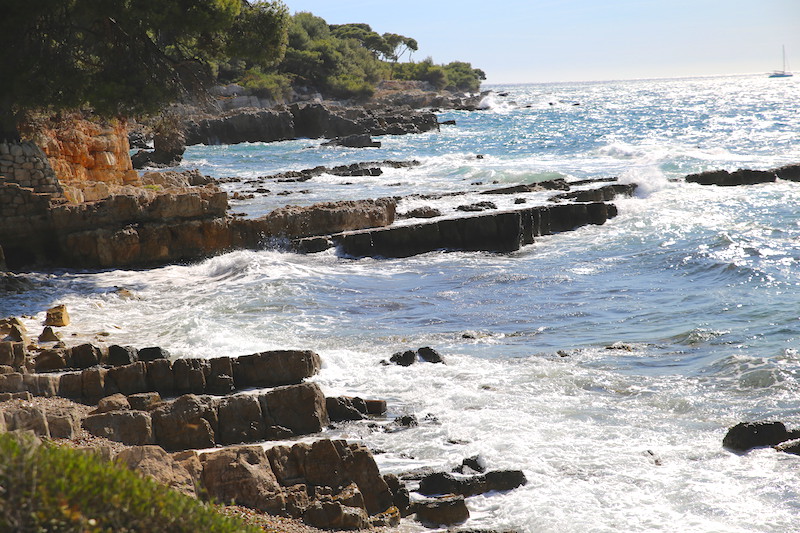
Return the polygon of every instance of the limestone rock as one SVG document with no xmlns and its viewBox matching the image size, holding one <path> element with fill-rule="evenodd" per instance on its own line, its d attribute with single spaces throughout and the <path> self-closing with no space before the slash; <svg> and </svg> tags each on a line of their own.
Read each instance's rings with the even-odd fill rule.
<svg viewBox="0 0 800 533">
<path fill-rule="evenodd" d="M 339 501 L 317 501 L 310 505 L 303 516 L 303 521 L 310 525 L 321 529 L 342 530 L 356 530 L 369 528 L 370 525 L 369 518 L 363 509 L 348 506 Z"/>
<path fill-rule="evenodd" d="M 108 357 L 107 361 L 109 365 L 116 366 L 122 366 L 131 364 L 138 361 L 138 352 L 135 348 L 128 346 L 111 345 L 108 349 Z"/>
<path fill-rule="evenodd" d="M 38 342 L 41 343 L 53 342 L 57 342 L 62 341 L 60 337 L 52 328 L 52 326 L 46 326 L 38 337 Z"/>
<path fill-rule="evenodd" d="M 218 442 L 223 445 L 264 440 L 266 430 L 258 397 L 251 395 L 237 395 L 224 398 L 218 403 L 218 417 L 219 423 Z"/>
<path fill-rule="evenodd" d="M 97 407 L 92 414 L 97 414 L 122 410 L 130 410 L 131 406 L 126 396 L 122 394 L 118 393 L 101 399 L 98 403 Z"/>
<path fill-rule="evenodd" d="M 83 420 L 83 427 L 93 435 L 106 438 L 110 440 L 133 446 L 145 445 L 154 443 L 153 424 L 150 413 L 130 410 L 122 410 L 90 415 Z"/>
<path fill-rule="evenodd" d="M 445 497 L 417 502 L 413 505 L 413 509 L 416 514 L 416 519 L 428 527 L 447 526 L 459 524 L 465 522 L 470 516 L 463 497 L 459 495 L 453 495 Z"/>
<path fill-rule="evenodd" d="M 148 391 L 147 367 L 145 363 L 141 362 L 137 362 L 130 364 L 111 368 L 107 371 L 106 378 L 106 388 L 107 392 L 118 392 L 127 396 Z"/>
<path fill-rule="evenodd" d="M 202 455 L 201 460 L 203 467 L 202 480 L 209 497 L 221 502 L 228 503 L 233 502 L 237 504 L 275 514 L 281 513 L 285 507 L 282 490 L 270 468 L 270 464 L 263 449 L 259 447 L 234 447 Z"/>
<path fill-rule="evenodd" d="M 39 352 L 35 357 L 34 364 L 37 372 L 45 372 L 55 370 L 61 370 L 67 367 L 67 363 L 65 351 L 60 348 L 52 348 Z"/>
<path fill-rule="evenodd" d="M 324 396 L 316 383 L 305 383 L 301 384 L 276 388 L 259 396 L 265 421 L 268 426 L 281 426 L 289 429 L 298 435 L 320 432 L 329 422 Z"/>
<path fill-rule="evenodd" d="M 1 414 L 4 416 L 5 424 L 7 431 L 26 431 L 31 430 L 36 435 L 41 437 L 50 438 L 50 432 L 47 417 L 43 408 L 36 406 L 18 406 L 7 409 L 4 409 Z"/>
<path fill-rule="evenodd" d="M 173 402 L 162 404 L 151 411 L 156 442 L 169 451 L 178 451 L 195 448 L 209 448 L 215 445 L 215 429 L 217 425 L 217 414 L 207 402 L 192 394 L 181 396 Z"/>
<path fill-rule="evenodd" d="M 148 411 L 157 405 L 162 402 L 161 396 L 156 392 L 144 392 L 142 393 L 132 394 L 127 397 L 131 409 L 137 410 Z"/>
<path fill-rule="evenodd" d="M 69 354 L 67 357 L 75 368 L 84 369 L 97 365 L 102 361 L 102 353 L 100 349 L 92 344 L 85 343 L 80 345 L 72 347 L 68 349 Z"/>
<path fill-rule="evenodd" d="M 65 305 L 61 304 L 48 309 L 46 313 L 45 326 L 52 326 L 61 327 L 69 325 L 70 321 L 70 318 Z"/>
<path fill-rule="evenodd" d="M 237 365 L 234 371 L 234 380 L 238 388 L 253 387 L 272 387 L 299 383 L 304 379 L 312 376 L 318 372 L 321 366 L 321 361 L 317 353 L 310 351 L 280 350 L 242 356 L 237 359 Z"/>
<path fill-rule="evenodd" d="M 189 471 L 162 448 L 154 445 L 145 445 L 132 447 L 121 451 L 116 457 L 116 461 L 125 465 L 130 469 L 152 478 L 159 483 L 196 498 L 195 481 Z"/>
</svg>

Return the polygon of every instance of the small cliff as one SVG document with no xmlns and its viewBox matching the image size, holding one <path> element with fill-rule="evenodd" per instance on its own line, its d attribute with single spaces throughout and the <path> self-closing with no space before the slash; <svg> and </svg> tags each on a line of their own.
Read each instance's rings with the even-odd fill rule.
<svg viewBox="0 0 800 533">
<path fill-rule="evenodd" d="M 72 203 L 99 200 L 112 194 L 117 187 L 139 184 L 138 173 L 133 169 L 130 158 L 127 125 L 124 120 L 101 121 L 88 118 L 78 112 L 54 118 L 32 120 L 22 128 L 22 134 L 42 149 L 48 159 L 55 176 L 61 185 L 65 198 Z"/>
</svg>

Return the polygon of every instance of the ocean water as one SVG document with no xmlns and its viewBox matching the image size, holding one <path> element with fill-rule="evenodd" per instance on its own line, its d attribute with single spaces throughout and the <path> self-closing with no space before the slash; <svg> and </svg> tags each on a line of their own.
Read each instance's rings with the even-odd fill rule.
<svg viewBox="0 0 800 533">
<path fill-rule="evenodd" d="M 300 256 L 277 249 L 233 252 L 200 262 L 154 269 L 34 273 L 38 288 L 19 295 L 2 295 L 0 316 L 27 314 L 30 329 L 39 328 L 47 306 L 65 302 L 74 322 L 63 331 L 67 339 L 168 348 L 177 357 L 235 356 L 270 349 L 313 349 L 322 355 L 323 371 L 314 379 L 327 394 L 387 399 L 390 411 L 379 426 L 402 414 L 415 414 L 420 426 L 393 433 L 357 422 L 328 431 L 328 435 L 362 441 L 374 449 L 383 472 L 399 473 L 422 466 L 448 469 L 480 453 L 491 469 L 522 469 L 529 484 L 511 492 L 469 498 L 470 527 L 531 532 L 639 531 L 780 532 L 796 530 L 800 512 L 799 457 L 762 449 L 738 456 L 721 448 L 726 429 L 743 420 L 777 420 L 800 427 L 800 184 L 788 182 L 729 188 L 704 187 L 679 181 L 686 174 L 710 169 L 769 168 L 800 161 L 800 80 L 738 77 L 502 86 L 486 100 L 483 112 L 441 112 L 440 120 L 455 119 L 457 124 L 422 135 L 380 138 L 381 149 L 323 148 L 318 140 L 189 148 L 184 165 L 217 177 L 238 176 L 258 183 L 226 183 L 229 192 L 266 188 L 271 193 L 233 203 L 233 211 L 255 217 L 287 203 L 304 205 L 329 200 L 465 191 L 465 196 L 400 200 L 399 212 L 429 204 L 449 213 L 485 188 L 563 177 L 569 180 L 615 177 L 640 184 L 635 197 L 615 200 L 620 215 L 606 224 L 542 238 L 512 254 L 436 252 L 405 259 L 352 259 L 333 250 Z M 421 161 L 418 167 L 386 170 L 378 177 L 319 177 L 299 184 L 257 179 L 280 171 L 385 159 Z M 431 345 L 445 357 L 446 365 L 381 366 L 394 351 Z M 128 288 L 136 298 L 120 299 L 114 287 Z M 531 192 L 528 203 L 545 202 L 546 196 Z M 413 522 L 404 522 L 403 531 L 420 530 Z M 514 200 L 497 197 L 500 208 Z"/>
</svg>

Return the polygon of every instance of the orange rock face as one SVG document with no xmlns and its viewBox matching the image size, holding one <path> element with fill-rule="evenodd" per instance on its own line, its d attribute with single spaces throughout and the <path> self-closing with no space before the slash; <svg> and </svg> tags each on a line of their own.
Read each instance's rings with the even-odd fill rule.
<svg viewBox="0 0 800 533">
<path fill-rule="evenodd" d="M 125 185 L 138 183 L 138 174 L 132 167 L 130 158 L 126 124 L 124 120 L 115 120 L 108 122 L 89 121 L 76 113 L 57 120 L 50 120 L 31 125 L 33 139 L 43 150 L 48 157 L 59 181 L 64 185 L 82 189 L 90 182 L 100 182 L 110 185 Z"/>
</svg>

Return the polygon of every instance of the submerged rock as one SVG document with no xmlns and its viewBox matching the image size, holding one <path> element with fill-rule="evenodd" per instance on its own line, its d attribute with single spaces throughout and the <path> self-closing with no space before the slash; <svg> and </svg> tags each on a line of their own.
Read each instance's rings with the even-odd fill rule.
<svg viewBox="0 0 800 533">
<path fill-rule="evenodd" d="M 788 440 L 800 437 L 800 431 L 796 430 L 792 431 L 788 431 L 782 422 L 773 421 L 771 422 L 743 422 L 736 425 L 729 429 L 723 440 L 723 446 L 734 451 L 744 452 L 757 447 L 774 446 Z"/>
</svg>

